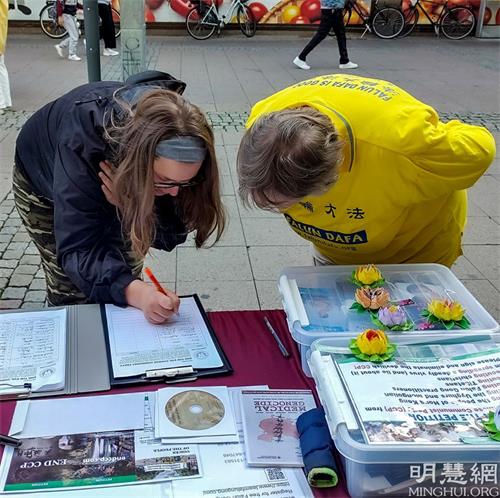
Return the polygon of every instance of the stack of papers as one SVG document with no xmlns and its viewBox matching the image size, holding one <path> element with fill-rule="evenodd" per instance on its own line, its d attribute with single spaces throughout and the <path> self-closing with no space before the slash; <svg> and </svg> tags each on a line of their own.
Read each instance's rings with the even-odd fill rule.
<svg viewBox="0 0 500 498">
<path fill-rule="evenodd" d="M 25 391 L 42 392 L 54 391 L 63 389 L 65 384 L 66 362 L 66 309 L 39 312 L 11 313 L 0 314 L 0 395 L 21 393 Z"/>
<path fill-rule="evenodd" d="M 140 393 L 17 402 L 10 434 L 23 440 L 21 448 L 6 447 L 0 468 L 0 493 L 18 497 L 21 493 L 43 489 L 45 497 L 50 491 L 58 490 L 54 498 L 76 498 L 96 496 L 95 488 L 99 487 L 98 496 L 104 498 L 201 498 L 218 493 L 226 498 L 234 498 L 250 491 L 275 491 L 275 494 L 308 498 L 313 496 L 301 470 L 274 467 L 262 468 L 249 468 L 245 461 L 240 405 L 240 388 L 213 387 L 194 389 L 163 389 L 157 393 Z M 203 422 L 207 418 L 211 421 L 205 423 L 208 433 L 187 437 L 181 432 L 192 430 L 177 426 Z M 168 406 L 176 423 L 165 432 L 165 420 L 157 420 L 158 414 Z M 210 399 L 208 417 L 198 417 L 198 410 L 207 408 L 206 399 Z M 185 418 L 183 411 L 187 402 L 194 417 Z M 233 442 L 213 442 L 225 438 L 233 438 Z M 160 431 L 161 438 L 157 437 L 158 423 L 162 423 Z M 251 386 L 250 389 L 266 389 L 266 386 Z M 205 439 L 202 444 L 194 443 L 198 438 Z M 61 486 L 72 490 L 60 491 Z M 219 402 L 224 406 L 222 414 Z"/>
</svg>

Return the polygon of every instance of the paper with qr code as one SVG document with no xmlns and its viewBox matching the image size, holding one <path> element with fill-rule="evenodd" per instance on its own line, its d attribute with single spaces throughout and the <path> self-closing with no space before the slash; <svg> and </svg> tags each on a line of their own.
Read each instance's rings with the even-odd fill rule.
<svg viewBox="0 0 500 498">
<path fill-rule="evenodd" d="M 240 437 L 240 443 L 203 444 L 199 446 L 200 459 L 203 463 L 204 477 L 196 479 L 191 479 L 189 485 L 177 480 L 172 483 L 172 490 L 175 498 L 237 498 L 243 496 L 251 496 L 257 498 L 267 496 L 278 496 L 282 498 L 313 498 L 313 495 L 301 468 L 259 467 L 250 467 L 246 466 L 239 398 L 241 388 L 229 388 L 230 394 L 234 407 L 236 423 Z M 259 387 L 247 387 L 242 389 L 265 389 L 260 385 Z"/>
</svg>

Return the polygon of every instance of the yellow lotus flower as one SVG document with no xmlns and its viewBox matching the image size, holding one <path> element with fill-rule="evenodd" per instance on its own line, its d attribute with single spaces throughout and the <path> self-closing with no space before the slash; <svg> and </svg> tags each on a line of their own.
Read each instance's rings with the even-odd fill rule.
<svg viewBox="0 0 500 498">
<path fill-rule="evenodd" d="M 370 264 L 368 265 L 364 265 L 357 268 L 354 274 L 354 278 L 362 284 L 365 285 L 370 285 L 382 279 L 383 277 L 380 271 L 375 265 Z"/>
<path fill-rule="evenodd" d="M 361 353 L 368 355 L 372 355 L 376 354 L 380 355 L 386 353 L 388 348 L 388 339 L 385 333 L 380 330 L 368 329 L 363 332 L 357 336 L 356 343 Z"/>
<path fill-rule="evenodd" d="M 357 289 L 355 293 L 355 300 L 362 306 L 366 309 L 377 310 L 382 307 L 386 307 L 389 302 L 390 296 L 388 292 L 383 288 L 378 288 L 372 289 L 368 287 L 363 287 Z"/>
<path fill-rule="evenodd" d="M 460 321 L 464 316 L 465 310 L 459 302 L 446 299 L 441 300 L 437 299 L 433 299 L 429 304 L 427 308 L 429 313 L 433 315 L 437 318 L 444 321 Z"/>
</svg>

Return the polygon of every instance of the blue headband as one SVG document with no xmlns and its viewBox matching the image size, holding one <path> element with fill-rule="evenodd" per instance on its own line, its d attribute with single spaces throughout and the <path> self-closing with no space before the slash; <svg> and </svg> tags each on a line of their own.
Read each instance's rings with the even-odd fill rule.
<svg viewBox="0 0 500 498">
<path fill-rule="evenodd" d="M 155 155 L 174 160 L 179 162 L 190 163 L 202 162 L 205 158 L 206 154 L 206 147 L 204 141 L 199 138 L 191 136 L 182 136 L 163 140 L 157 146 Z"/>
</svg>

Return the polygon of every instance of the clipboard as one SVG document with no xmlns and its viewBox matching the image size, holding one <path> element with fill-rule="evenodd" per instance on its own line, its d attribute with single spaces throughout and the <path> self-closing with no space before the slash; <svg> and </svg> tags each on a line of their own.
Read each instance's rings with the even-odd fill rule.
<svg viewBox="0 0 500 498">
<path fill-rule="evenodd" d="M 223 364 L 221 367 L 203 370 L 180 370 L 176 375 L 166 376 L 155 376 L 147 378 L 142 376 L 115 379 L 113 375 L 104 305 L 92 304 L 67 306 L 66 343 L 66 367 L 64 388 L 53 391 L 32 392 L 29 387 L 21 388 L 19 392 L 3 394 L 0 388 L 0 402 L 6 400 L 16 400 L 106 391 L 114 387 L 119 387 L 131 385 L 146 385 L 152 383 L 171 383 L 192 381 L 199 377 L 214 375 L 224 375 L 232 373 L 233 369 L 218 340 L 198 296 L 194 293 L 194 298 Z M 23 313 L 27 310 L 9 310 L 4 313 Z"/>
<path fill-rule="evenodd" d="M 146 371 L 142 374 L 128 377 L 115 377 L 113 370 L 110 341 L 108 329 L 108 323 L 105 305 L 101 305 L 101 321 L 103 325 L 107 359 L 106 360 L 108 368 L 108 376 L 111 387 L 119 387 L 137 385 L 142 385 L 162 382 L 168 384 L 173 383 L 194 381 L 198 378 L 209 376 L 222 375 L 227 375 L 233 372 L 231 364 L 220 344 L 201 302 L 197 294 L 191 294 L 189 295 L 179 296 L 181 299 L 190 297 L 194 299 L 199 312 L 208 330 L 211 339 L 222 363 L 220 367 L 194 369 L 191 365 L 183 364 L 175 367 L 161 368 L 161 367 Z"/>
</svg>

